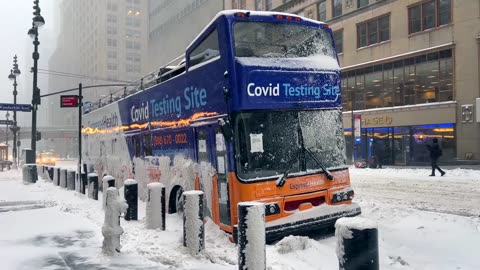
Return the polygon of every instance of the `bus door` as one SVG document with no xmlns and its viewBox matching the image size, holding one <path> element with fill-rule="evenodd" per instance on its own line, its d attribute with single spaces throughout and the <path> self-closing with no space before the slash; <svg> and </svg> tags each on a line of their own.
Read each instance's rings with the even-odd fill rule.
<svg viewBox="0 0 480 270">
<path fill-rule="evenodd" d="M 197 156 L 201 169 L 201 173 L 205 179 L 202 181 L 211 181 L 203 184 L 211 187 L 211 190 L 203 190 L 206 192 L 211 192 L 207 198 L 211 198 L 212 213 L 205 213 L 211 216 L 215 223 L 224 224 L 222 225 L 231 226 L 229 199 L 229 193 L 227 171 L 226 149 L 223 136 L 218 126 L 209 125 L 205 127 L 197 128 L 196 132 L 197 144 Z M 213 168 L 213 174 L 210 179 L 210 172 Z M 206 187 L 201 187 L 202 189 Z"/>
</svg>

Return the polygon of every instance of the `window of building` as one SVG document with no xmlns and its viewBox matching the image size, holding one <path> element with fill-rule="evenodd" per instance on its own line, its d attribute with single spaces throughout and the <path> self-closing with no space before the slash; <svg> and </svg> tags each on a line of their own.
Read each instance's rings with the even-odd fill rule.
<svg viewBox="0 0 480 270">
<path fill-rule="evenodd" d="M 107 66 L 107 70 L 112 71 L 118 70 L 117 69 L 117 64 L 113 63 L 108 63 Z"/>
<path fill-rule="evenodd" d="M 109 2 L 107 4 L 107 10 L 112 11 L 116 11 L 118 10 L 118 6 L 117 3 Z"/>
<path fill-rule="evenodd" d="M 107 39 L 107 45 L 111 47 L 116 47 L 117 45 L 117 40 L 115 39 Z"/>
<path fill-rule="evenodd" d="M 116 59 L 117 57 L 117 52 L 115 51 L 108 51 L 108 58 L 112 59 Z"/>
<path fill-rule="evenodd" d="M 140 19 L 136 18 L 128 17 L 126 19 L 126 24 L 127 26 L 140 27 L 141 23 Z"/>
<path fill-rule="evenodd" d="M 107 34 L 116 35 L 117 33 L 117 29 L 116 27 L 108 26 L 107 29 Z"/>
<path fill-rule="evenodd" d="M 127 49 L 132 49 L 133 47 L 133 42 L 131 41 L 126 41 L 126 43 L 125 44 Z"/>
<path fill-rule="evenodd" d="M 263 10 L 264 6 L 263 8 L 263 1 L 265 0 L 256 0 L 255 3 L 255 10 Z"/>
<path fill-rule="evenodd" d="M 453 100 L 453 82 L 452 49 L 442 51 L 434 52 L 376 65 L 349 71 L 342 72 L 342 97 L 344 109 L 349 110 L 354 106 L 354 110 L 359 110 L 375 108 L 421 104 L 436 102 L 449 101 Z"/>
<path fill-rule="evenodd" d="M 127 28 L 126 31 L 126 37 L 140 38 L 141 36 L 141 31 L 139 30 L 131 29 Z"/>
<path fill-rule="evenodd" d="M 332 17 L 342 16 L 342 0 L 332 0 Z"/>
<path fill-rule="evenodd" d="M 326 2 L 325 0 L 318 2 L 318 20 L 324 22 L 326 21 Z"/>
<path fill-rule="evenodd" d="M 206 37 L 189 55 L 190 67 L 201 63 L 209 60 L 215 57 L 220 55 L 218 38 L 218 34 L 216 29 Z"/>
<path fill-rule="evenodd" d="M 357 25 L 357 46 L 358 48 L 382 42 L 391 39 L 389 34 L 390 30 L 390 25 L 389 21 L 390 19 L 390 15 L 386 15 L 381 17 L 380 17 L 361 23 Z"/>
<path fill-rule="evenodd" d="M 334 39 L 337 52 L 338 53 L 343 53 L 343 30 L 344 29 L 333 32 Z"/>
<path fill-rule="evenodd" d="M 272 0 L 266 0 L 266 6 L 265 7 L 267 11 L 272 9 Z"/>
<path fill-rule="evenodd" d="M 409 17 L 409 34 L 414 33 L 437 27 L 443 25 L 447 24 L 451 22 L 451 0 L 431 0 L 411 7 L 410 6 L 408 11 Z"/>
<path fill-rule="evenodd" d="M 367 6 L 369 4 L 369 0 L 357 0 L 357 8 L 362 8 L 360 7 Z"/>
<path fill-rule="evenodd" d="M 117 21 L 117 17 L 115 15 L 109 14 L 107 16 L 107 22 L 114 23 L 118 22 Z"/>
</svg>

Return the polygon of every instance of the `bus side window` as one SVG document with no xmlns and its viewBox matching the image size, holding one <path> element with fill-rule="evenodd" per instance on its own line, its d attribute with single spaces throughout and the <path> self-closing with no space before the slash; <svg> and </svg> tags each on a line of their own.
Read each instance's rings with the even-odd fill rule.
<svg viewBox="0 0 480 270">
<path fill-rule="evenodd" d="M 132 137 L 132 138 L 134 145 L 134 153 L 135 157 L 140 157 L 141 155 L 141 151 L 140 138 L 136 137 Z"/>
<path fill-rule="evenodd" d="M 191 67 L 207 61 L 220 55 L 218 36 L 217 30 L 215 29 L 190 53 L 189 58 L 189 67 Z"/>
<path fill-rule="evenodd" d="M 152 156 L 152 142 L 150 133 L 148 133 L 144 135 L 144 152 L 145 156 Z"/>
</svg>

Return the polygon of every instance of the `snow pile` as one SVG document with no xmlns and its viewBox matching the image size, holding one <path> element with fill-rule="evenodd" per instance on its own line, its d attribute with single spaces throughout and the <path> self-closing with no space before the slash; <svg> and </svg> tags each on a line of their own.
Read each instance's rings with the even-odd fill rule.
<svg viewBox="0 0 480 270">
<path fill-rule="evenodd" d="M 345 263 L 344 257 L 345 253 L 344 248 L 344 244 L 343 239 L 353 239 L 353 234 L 352 230 L 360 230 L 373 229 L 377 228 L 377 224 L 371 220 L 362 217 L 358 217 L 341 218 L 336 221 L 335 226 L 335 235 L 337 240 L 337 244 L 336 251 L 338 257 L 342 264 Z"/>
<path fill-rule="evenodd" d="M 321 70 L 331 70 L 335 71 L 340 69 L 337 59 L 331 56 L 321 55 L 317 55 L 309 57 L 301 58 L 285 58 L 245 57 L 236 57 L 238 63 L 248 66 L 269 67 L 286 68 L 286 69 L 294 67 L 304 67 L 308 69 Z"/>
<path fill-rule="evenodd" d="M 137 184 L 137 181 L 133 179 L 128 179 L 124 181 L 124 185 L 133 185 Z"/>
<path fill-rule="evenodd" d="M 276 249 L 279 254 L 285 254 L 289 253 L 296 252 L 308 249 L 312 247 L 311 239 L 307 237 L 297 236 L 287 236 L 280 241 L 275 245 Z"/>
</svg>

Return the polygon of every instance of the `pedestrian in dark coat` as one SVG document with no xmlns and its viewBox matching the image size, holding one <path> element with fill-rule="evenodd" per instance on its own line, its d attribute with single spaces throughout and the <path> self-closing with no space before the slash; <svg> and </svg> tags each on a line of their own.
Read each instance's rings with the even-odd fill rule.
<svg viewBox="0 0 480 270">
<path fill-rule="evenodd" d="M 430 157 L 431 161 L 432 172 L 430 176 L 435 176 L 435 170 L 437 169 L 441 174 L 441 176 L 445 175 L 445 172 L 439 167 L 437 163 L 439 158 L 442 154 L 442 151 L 438 143 L 438 139 L 434 137 L 432 145 L 427 145 L 427 147 L 430 153 Z"/>
</svg>

